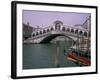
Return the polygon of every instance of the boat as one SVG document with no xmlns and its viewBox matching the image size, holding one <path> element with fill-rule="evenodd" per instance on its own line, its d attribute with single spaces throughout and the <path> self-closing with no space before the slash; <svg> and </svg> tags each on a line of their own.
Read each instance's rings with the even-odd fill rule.
<svg viewBox="0 0 100 80">
<path fill-rule="evenodd" d="M 66 57 L 67 57 L 67 59 L 71 61 L 76 63 L 77 64 L 81 66 L 90 66 L 91 64 L 91 56 L 90 52 L 91 54 L 90 50 L 91 52 L 90 45 L 90 37 L 86 38 L 83 37 L 79 39 L 79 35 L 77 35 L 77 39 L 76 44 L 71 47 L 70 46 L 70 51 L 68 53 Z"/>
<path fill-rule="evenodd" d="M 87 57 L 85 53 L 86 53 L 85 51 L 83 55 L 81 50 L 81 52 L 79 51 L 71 50 L 66 57 L 67 57 L 67 59 L 76 63 L 83 66 L 90 66 L 91 64 L 90 57 L 88 55 Z"/>
</svg>

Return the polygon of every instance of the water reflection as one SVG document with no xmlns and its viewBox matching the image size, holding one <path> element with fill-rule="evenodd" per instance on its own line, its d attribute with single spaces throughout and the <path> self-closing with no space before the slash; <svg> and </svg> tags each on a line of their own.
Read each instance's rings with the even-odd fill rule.
<svg viewBox="0 0 100 80">
<path fill-rule="evenodd" d="M 67 59 L 65 55 L 64 54 L 64 49 L 65 47 L 68 48 L 71 46 L 71 42 L 66 43 L 65 41 L 60 41 L 59 43 L 59 47 L 58 45 L 54 43 L 42 44 L 23 44 L 23 69 L 29 69 L 44 68 L 56 68 L 57 66 L 60 67 L 73 67 L 78 66 L 78 65 L 68 60 Z M 59 59 L 58 57 L 59 64 L 56 65 L 56 61 L 55 59 L 57 58 L 55 58 L 57 55 L 57 46 L 59 49 Z M 67 44 L 69 45 L 64 45 Z"/>
</svg>

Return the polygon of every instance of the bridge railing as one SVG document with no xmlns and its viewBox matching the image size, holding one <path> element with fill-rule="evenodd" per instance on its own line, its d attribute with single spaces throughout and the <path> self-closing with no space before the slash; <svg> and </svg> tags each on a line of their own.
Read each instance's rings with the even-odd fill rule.
<svg viewBox="0 0 100 80">
<path fill-rule="evenodd" d="M 50 35 L 51 34 L 60 34 L 72 36 L 77 37 L 77 35 L 80 39 L 82 37 L 86 37 L 86 36 L 73 33 L 74 32 L 70 32 L 59 30 L 53 30 L 49 31 L 45 33 L 36 35 L 37 36 L 32 36 L 32 38 L 37 38 Z"/>
</svg>

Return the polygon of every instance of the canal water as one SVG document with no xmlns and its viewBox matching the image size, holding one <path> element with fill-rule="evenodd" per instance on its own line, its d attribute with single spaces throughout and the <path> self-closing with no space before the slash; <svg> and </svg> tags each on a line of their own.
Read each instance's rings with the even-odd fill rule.
<svg viewBox="0 0 100 80">
<path fill-rule="evenodd" d="M 73 67 L 80 66 L 76 64 L 71 61 L 67 60 L 66 56 L 64 54 L 64 48 L 68 48 L 72 46 L 70 45 L 68 46 L 64 44 L 66 43 L 62 41 L 58 44 L 60 45 L 58 45 L 54 43 L 40 44 L 25 44 L 24 42 L 23 47 L 23 69 L 34 69 L 38 68 L 36 69 L 45 68 L 56 68 L 57 66 L 55 63 L 55 58 L 57 55 L 57 47 L 59 47 L 59 56 L 58 60 L 59 64 L 59 67 Z"/>
</svg>

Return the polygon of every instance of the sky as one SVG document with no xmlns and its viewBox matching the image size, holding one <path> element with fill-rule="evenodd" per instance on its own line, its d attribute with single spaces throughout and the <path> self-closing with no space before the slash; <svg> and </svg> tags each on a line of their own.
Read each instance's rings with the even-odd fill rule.
<svg viewBox="0 0 100 80">
<path fill-rule="evenodd" d="M 88 13 L 79 13 L 65 12 L 56 12 L 52 11 L 54 12 L 50 11 L 41 11 L 27 10 L 23 10 L 22 17 L 22 21 L 24 24 L 28 24 L 26 23 L 29 22 L 29 25 L 33 27 L 38 27 L 36 26 L 43 27 L 47 27 L 53 24 L 53 22 L 57 20 L 62 21 L 64 25 L 72 26 L 78 24 L 83 24 L 85 22 L 86 18 L 87 18 L 92 14 Z"/>
</svg>

